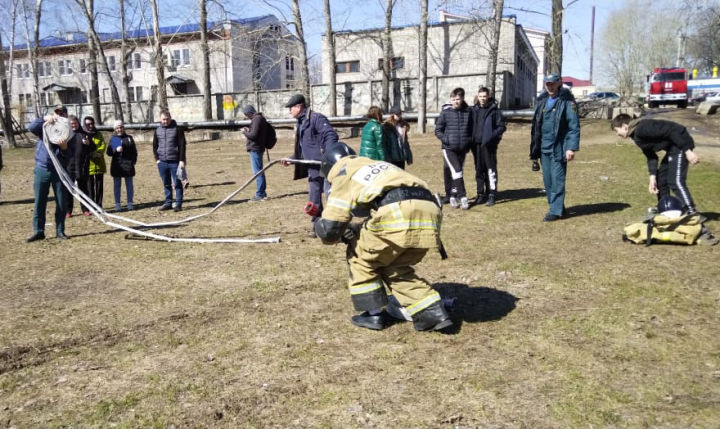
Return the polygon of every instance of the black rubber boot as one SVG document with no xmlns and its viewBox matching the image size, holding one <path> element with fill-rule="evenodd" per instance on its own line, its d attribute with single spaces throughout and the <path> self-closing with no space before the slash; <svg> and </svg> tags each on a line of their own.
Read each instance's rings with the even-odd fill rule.
<svg viewBox="0 0 720 429">
<path fill-rule="evenodd" d="M 385 313 L 384 311 L 377 315 L 371 315 L 367 312 L 351 317 L 351 323 L 359 327 L 375 330 L 382 330 L 387 326 L 387 322 L 385 317 Z"/>
<path fill-rule="evenodd" d="M 425 309 L 411 316 L 412 317 L 415 330 L 420 331 L 440 330 L 450 326 L 453 324 L 441 301 L 439 301 L 434 303 Z"/>
</svg>

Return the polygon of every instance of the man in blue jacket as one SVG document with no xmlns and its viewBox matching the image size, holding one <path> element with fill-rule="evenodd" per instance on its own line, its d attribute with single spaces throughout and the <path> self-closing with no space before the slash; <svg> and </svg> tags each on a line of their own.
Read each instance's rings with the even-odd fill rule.
<svg viewBox="0 0 720 429">
<path fill-rule="evenodd" d="M 293 118 L 297 119 L 293 159 L 299 159 L 321 161 L 325 148 L 338 141 L 338 135 L 324 115 L 311 111 L 307 106 L 305 98 L 301 93 L 292 96 L 285 106 Z M 329 185 L 320 174 L 320 165 L 295 164 L 294 180 L 308 178 L 309 185 L 308 190 L 308 203 L 306 211 L 312 218 L 313 225 L 320 216 L 323 209 L 322 194 L 329 189 Z M 311 229 L 310 236 L 315 237 L 314 229 Z"/>
<path fill-rule="evenodd" d="M 567 163 L 574 159 L 575 152 L 579 150 L 580 127 L 575 100 L 571 92 L 567 89 L 562 87 L 561 77 L 553 72 L 544 77 L 546 91 L 541 94 L 536 100 L 531 135 L 531 158 L 541 160 L 543 178 L 549 209 L 543 220 L 547 222 L 558 220 L 565 214 L 565 187 Z"/>
<path fill-rule="evenodd" d="M 57 105 L 53 115 L 46 115 L 45 120 L 38 118 L 28 125 L 28 130 L 40 138 L 36 144 L 34 175 L 34 194 L 33 235 L 26 240 L 28 243 L 45 239 L 44 231 L 46 220 L 46 211 L 50 187 L 52 187 L 55 198 L 55 216 L 56 236 L 60 239 L 69 239 L 65 232 L 65 220 L 66 198 L 71 197 L 64 189 L 58 173 L 43 142 L 43 125 L 45 121 L 53 122 L 57 116 L 67 118 L 67 110 L 65 106 Z M 67 168 L 67 162 L 72 154 L 68 153 L 67 141 L 62 141 L 55 144 L 49 143 L 50 149 L 60 162 L 63 168 Z"/>
</svg>

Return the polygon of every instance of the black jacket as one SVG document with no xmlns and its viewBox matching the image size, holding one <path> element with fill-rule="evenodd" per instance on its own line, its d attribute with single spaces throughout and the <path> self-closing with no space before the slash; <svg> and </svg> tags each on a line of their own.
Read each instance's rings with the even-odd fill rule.
<svg viewBox="0 0 720 429">
<path fill-rule="evenodd" d="M 454 151 L 463 152 L 467 151 L 472 144 L 472 138 L 473 126 L 471 110 L 465 102 L 459 109 L 449 108 L 441 111 L 435 125 L 435 136 L 441 140 L 443 149 L 449 149 Z"/>
<path fill-rule="evenodd" d="M 69 158 L 67 169 L 68 173 L 75 179 L 81 178 L 89 176 L 90 153 L 95 151 L 95 145 L 90 137 L 87 144 L 83 144 L 83 139 L 87 136 L 83 130 L 77 130 L 79 131 L 73 132 L 68 142 L 68 149 L 67 153 Z"/>
<path fill-rule="evenodd" d="M 656 152 L 661 151 L 671 152 L 676 151 L 684 152 L 694 148 L 694 141 L 684 126 L 670 121 L 651 119 L 640 119 L 630 123 L 628 131 L 628 135 L 643 152 L 647 158 L 648 170 L 651 175 L 656 175 L 658 168 L 658 157 Z"/>
<path fill-rule="evenodd" d="M 506 128 L 502 115 L 494 99 L 490 99 L 487 107 L 483 109 L 478 105 L 473 106 L 472 110 L 473 118 L 473 143 L 476 145 L 490 145 L 495 146 L 499 143 Z"/>
<path fill-rule="evenodd" d="M 264 151 L 266 148 L 266 143 L 270 137 L 269 136 L 269 131 L 268 127 L 272 127 L 267 121 L 262 114 L 258 112 L 253 115 L 251 119 L 251 123 L 248 131 L 243 131 L 243 133 L 247 139 L 246 148 L 248 152 L 253 151 Z"/>
<path fill-rule="evenodd" d="M 110 140 L 110 144 L 107 145 L 106 154 L 112 157 L 110 171 L 112 177 L 131 177 L 135 176 L 135 165 L 137 161 L 137 150 L 132 136 L 124 134 L 121 136 L 113 135 Z M 122 145 L 122 152 L 118 152 L 116 148 Z"/>
</svg>

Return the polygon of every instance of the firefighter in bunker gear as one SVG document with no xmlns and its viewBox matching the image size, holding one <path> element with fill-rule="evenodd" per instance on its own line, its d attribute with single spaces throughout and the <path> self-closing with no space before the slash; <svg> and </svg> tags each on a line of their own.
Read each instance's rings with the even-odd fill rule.
<svg viewBox="0 0 720 429">
<path fill-rule="evenodd" d="M 413 266 L 422 260 L 430 249 L 438 249 L 441 245 L 439 234 L 442 217 L 440 207 L 424 181 L 389 163 L 356 156 L 352 149 L 341 142 L 326 149 L 320 169 L 332 186 L 322 217 L 315 224 L 315 233 L 326 244 L 336 243 L 341 240 L 348 244 L 347 259 L 349 270 L 349 289 L 355 309 L 364 313 L 354 316 L 351 321 L 358 326 L 379 330 L 387 326 L 386 313 L 383 309 L 388 303 L 388 294 L 392 294 L 410 315 L 416 331 L 439 330 L 453 325 L 440 296 L 426 281 L 416 275 Z M 359 213 L 370 216 L 360 226 L 354 225 L 348 228 L 353 217 Z"/>
</svg>

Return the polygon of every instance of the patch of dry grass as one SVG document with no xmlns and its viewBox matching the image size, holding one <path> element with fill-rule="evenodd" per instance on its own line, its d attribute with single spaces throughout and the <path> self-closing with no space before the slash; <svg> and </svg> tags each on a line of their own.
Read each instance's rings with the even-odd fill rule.
<svg viewBox="0 0 720 429">
<path fill-rule="evenodd" d="M 306 237 L 310 223 L 302 211 L 307 183 L 291 180 L 291 169 L 275 168 L 268 171 L 269 201 L 250 204 L 253 185 L 214 215 L 163 233 L 186 237 L 282 237 L 282 244 L 176 244 L 130 239 L 90 218 L 73 216 L 66 224 L 71 240 L 24 244 L 32 230 L 32 149 L 6 150 L 0 222 L 3 230 L 0 324 L 0 421 L 3 426 L 30 427 L 88 426 L 363 427 L 535 427 L 614 426 L 710 427 L 720 420 L 720 341 L 717 336 L 718 247 L 634 246 L 620 241 L 622 225 L 641 218 L 654 198 L 647 193 L 645 161 L 638 149 L 611 136 L 605 123 L 584 123 L 581 151 L 569 168 L 568 199 L 571 218 L 551 224 L 540 222 L 547 209 L 539 173 L 531 172 L 527 159 L 528 125 L 512 124 L 499 150 L 500 202 L 493 208 L 482 206 L 466 211 L 446 209 L 442 235 L 451 258 L 443 262 L 433 253 L 417 269 L 445 295 L 459 297 L 452 334 L 417 333 L 405 322 L 377 333 L 353 327 L 348 320 L 352 312 L 345 286 L 344 247 L 324 245 Z M 222 199 L 250 176 L 249 158 L 238 141 L 191 144 L 188 155 L 191 184 L 183 216 L 199 213 Z M 148 145 L 142 145 L 136 181 L 136 219 L 153 220 L 178 218 L 179 214 L 155 211 L 163 194 Z M 710 229 L 719 228 L 720 167 L 706 162 L 690 170 L 689 184 L 700 208 L 708 213 Z M 417 163 L 408 169 L 442 190 L 439 145 L 430 135 L 411 139 Z M 272 156 L 290 153 L 290 142 L 280 141 Z M 112 208 L 112 184 L 107 177 L 105 207 Z"/>
</svg>

